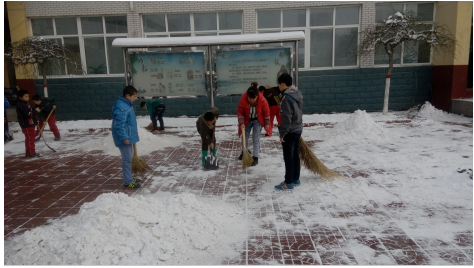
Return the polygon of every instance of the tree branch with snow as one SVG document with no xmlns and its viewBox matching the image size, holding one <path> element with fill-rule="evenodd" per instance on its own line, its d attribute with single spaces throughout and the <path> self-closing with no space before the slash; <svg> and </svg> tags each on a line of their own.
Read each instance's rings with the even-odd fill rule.
<svg viewBox="0 0 474 268">
<path fill-rule="evenodd" d="M 26 37 L 19 41 L 6 44 L 4 52 L 4 58 L 9 62 L 15 66 L 23 67 L 23 71 L 27 74 L 34 74 L 34 68 L 27 68 L 30 66 L 34 66 L 42 75 L 45 87 L 45 96 L 47 96 L 47 84 L 46 71 L 48 67 L 53 68 L 64 68 L 65 63 L 69 72 L 78 72 L 83 73 L 77 53 L 73 52 L 63 45 L 52 42 L 51 40 L 33 36 L 34 37 Z"/>
<path fill-rule="evenodd" d="M 383 114 L 387 116 L 388 110 L 388 101 L 390 78 L 393 67 L 395 48 L 403 43 L 408 47 L 412 41 L 420 43 L 419 52 L 429 52 L 432 48 L 443 53 L 454 55 L 455 48 L 457 45 L 455 38 L 449 31 L 446 26 L 437 25 L 431 21 L 422 20 L 414 13 L 410 11 L 404 12 L 398 12 L 379 22 L 370 26 L 359 33 L 360 43 L 357 52 L 358 55 L 370 55 L 375 52 L 378 46 L 382 46 L 389 59 L 389 68 L 387 72 L 385 93 L 383 110 Z"/>
</svg>

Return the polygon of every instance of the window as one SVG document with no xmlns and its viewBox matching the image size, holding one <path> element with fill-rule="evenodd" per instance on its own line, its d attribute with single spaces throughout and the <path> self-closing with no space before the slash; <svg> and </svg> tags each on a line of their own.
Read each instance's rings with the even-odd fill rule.
<svg viewBox="0 0 474 268">
<path fill-rule="evenodd" d="M 257 10 L 257 27 L 259 33 L 297 31 L 304 31 L 306 40 L 299 42 L 298 53 L 298 68 L 331 68 L 338 67 L 357 66 L 357 56 L 355 52 L 357 48 L 358 40 L 358 34 L 360 26 L 360 6 L 343 6 L 341 7 L 329 7 L 298 9 L 272 10 Z M 305 55 L 310 55 L 309 61 L 305 61 Z"/>
<path fill-rule="evenodd" d="M 241 10 L 236 12 L 215 12 L 175 14 L 150 14 L 142 15 L 142 21 L 144 32 L 144 37 L 166 37 L 189 36 L 206 36 L 232 34 L 242 34 L 242 14 Z"/>
<path fill-rule="evenodd" d="M 395 4 L 376 4 L 376 23 L 386 19 L 397 12 L 410 11 L 414 12 L 420 19 L 425 20 L 428 25 L 433 22 L 434 16 L 434 3 L 428 3 L 425 2 L 421 3 Z M 415 64 L 430 63 L 431 59 L 431 49 L 427 43 L 415 41 L 410 41 L 408 42 L 404 42 L 395 48 L 394 57 L 394 64 Z M 388 57 L 382 45 L 376 47 L 374 58 L 374 64 L 377 65 L 388 64 L 389 62 Z"/>
<path fill-rule="evenodd" d="M 98 16 L 94 17 L 81 17 L 51 18 L 31 19 L 33 36 L 40 36 L 66 46 L 70 50 L 75 53 L 76 61 L 82 65 L 84 70 L 88 75 L 101 74 L 123 74 L 124 71 L 123 58 L 121 49 L 112 47 L 112 43 L 115 38 L 120 38 L 127 37 L 128 33 L 126 16 Z M 62 63 L 58 63 L 59 68 L 55 68 L 49 67 L 47 71 L 48 75 L 56 75 L 83 74 L 79 71 L 74 71 L 72 67 Z"/>
</svg>

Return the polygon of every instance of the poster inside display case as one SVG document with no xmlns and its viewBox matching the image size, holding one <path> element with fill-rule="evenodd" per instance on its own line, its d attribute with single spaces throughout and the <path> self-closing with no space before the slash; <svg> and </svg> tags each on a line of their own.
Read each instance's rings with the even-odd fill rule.
<svg viewBox="0 0 474 268">
<path fill-rule="evenodd" d="M 206 95 L 205 68 L 205 61 L 204 52 L 186 52 L 178 53 L 162 52 L 164 53 L 135 52 L 129 53 L 129 57 L 131 84 L 137 89 L 139 97 L 170 96 L 197 95 Z"/>
<path fill-rule="evenodd" d="M 277 78 L 283 73 L 291 73 L 292 67 L 292 47 L 284 47 L 270 48 L 266 47 L 264 48 L 233 50 L 217 50 L 215 59 L 216 63 L 217 81 L 218 94 L 241 94 L 246 91 L 253 81 L 257 81 L 259 86 L 272 87 L 277 86 Z"/>
</svg>

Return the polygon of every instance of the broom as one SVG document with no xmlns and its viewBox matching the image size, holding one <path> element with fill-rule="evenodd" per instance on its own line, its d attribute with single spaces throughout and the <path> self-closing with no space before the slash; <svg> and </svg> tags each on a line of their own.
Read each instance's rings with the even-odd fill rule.
<svg viewBox="0 0 474 268">
<path fill-rule="evenodd" d="M 246 148 L 245 143 L 245 128 L 242 128 L 242 148 L 243 146 L 242 154 L 243 152 L 242 161 L 242 169 L 246 169 L 247 167 L 251 166 L 254 161 L 253 157 L 251 155 Z"/>
<path fill-rule="evenodd" d="M 150 123 L 148 126 L 144 127 L 145 129 L 149 131 L 153 130 L 153 123 Z"/>
<path fill-rule="evenodd" d="M 328 168 L 316 157 L 302 137 L 300 137 L 300 148 L 299 153 L 300 157 L 303 161 L 303 165 L 309 170 L 315 174 L 317 174 L 326 179 L 330 179 L 338 177 L 342 177 L 341 175 Z"/>
<path fill-rule="evenodd" d="M 151 171 L 151 169 L 148 164 L 141 159 L 137 154 L 136 143 L 134 143 L 133 146 L 134 153 L 132 159 L 132 172 L 141 176 L 148 172 L 149 171 Z"/>
<path fill-rule="evenodd" d="M 299 155 L 303 162 L 303 166 L 315 174 L 317 174 L 326 179 L 330 179 L 338 177 L 342 177 L 341 175 L 328 168 L 316 157 L 302 137 L 300 137 L 300 146 Z M 275 96 L 274 97 L 280 107 L 280 101 L 279 97 Z"/>
</svg>

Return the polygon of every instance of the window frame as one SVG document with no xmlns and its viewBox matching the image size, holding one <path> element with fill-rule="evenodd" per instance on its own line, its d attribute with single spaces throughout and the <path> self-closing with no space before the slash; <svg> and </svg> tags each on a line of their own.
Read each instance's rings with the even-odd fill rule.
<svg viewBox="0 0 474 268">
<path fill-rule="evenodd" d="M 304 46 L 304 67 L 297 67 L 301 70 L 316 70 L 339 69 L 348 69 L 359 68 L 360 64 L 359 56 L 357 56 L 357 60 L 355 65 L 341 66 L 335 66 L 335 28 L 357 28 L 357 32 L 360 32 L 362 17 L 361 19 L 362 8 L 362 4 L 349 4 L 347 5 L 334 5 L 311 7 L 298 7 L 290 8 L 296 10 L 301 9 L 305 9 L 306 13 L 306 25 L 303 27 L 283 27 L 283 11 L 289 9 L 276 8 L 278 9 L 257 9 L 256 12 L 257 16 L 256 31 L 258 33 L 279 32 L 296 31 L 304 31 L 305 35 Z M 311 67 L 311 30 L 315 29 L 332 29 L 332 33 L 333 37 L 332 42 L 332 62 L 331 66 L 323 67 Z M 359 20 L 358 24 L 336 25 L 336 8 L 341 7 L 355 7 L 359 7 L 359 15 L 358 13 Z M 258 28 L 258 11 L 262 11 L 264 10 L 280 10 L 280 28 Z M 318 8 L 332 8 L 333 12 L 332 25 L 318 26 L 310 26 L 310 10 Z M 357 46 L 359 46 L 360 38 L 357 34 Z"/>
<path fill-rule="evenodd" d="M 432 47 L 431 46 L 430 51 L 429 62 L 419 63 L 404 63 L 405 42 L 404 41 L 401 45 L 400 50 L 401 48 L 400 55 L 400 63 L 394 63 L 393 66 L 396 67 L 401 67 L 406 66 L 404 67 L 413 66 L 431 66 L 433 62 L 434 53 L 432 52 L 434 51 Z M 431 21 L 426 21 L 426 24 L 433 24 L 436 20 L 436 6 L 435 2 L 420 2 L 416 1 L 418 2 L 406 2 L 376 3 L 375 6 L 389 6 L 393 4 L 403 5 L 403 11 L 406 11 L 406 7 L 407 5 L 416 4 L 423 4 L 432 3 L 433 5 L 433 20 Z M 373 66 L 380 67 L 389 67 L 389 63 L 377 64 L 375 62 L 375 51 L 374 49 Z M 375 13 L 374 16 L 374 20 L 376 16 L 376 14 Z M 375 23 L 377 23 L 376 20 Z"/>
<path fill-rule="evenodd" d="M 90 77 L 113 76 L 123 76 L 123 71 L 119 73 L 110 73 L 109 62 L 109 53 L 107 45 L 107 38 L 113 37 L 118 38 L 128 38 L 128 24 L 126 33 L 107 33 L 105 21 L 105 17 L 124 17 L 127 19 L 127 14 L 115 14 L 106 16 L 101 15 L 79 16 L 44 17 L 32 18 L 29 20 L 30 26 L 30 35 L 33 36 L 33 27 L 32 20 L 37 19 L 52 19 L 53 23 L 53 35 L 39 35 L 39 37 L 46 39 L 60 39 L 63 46 L 64 44 L 64 38 L 77 37 L 79 46 L 81 63 L 82 69 L 86 71 L 82 75 L 76 74 L 69 74 L 67 68 L 66 64 L 64 64 L 64 71 L 65 75 L 47 75 L 47 77 L 63 77 L 86 76 Z M 88 74 L 84 39 L 91 37 L 102 37 L 104 44 L 105 62 L 106 60 L 107 73 L 103 74 Z M 82 27 L 81 18 L 85 18 L 88 17 L 101 17 L 103 33 L 99 34 L 82 34 Z M 77 34 L 67 34 L 57 35 L 56 19 L 71 18 L 75 18 L 77 29 Z M 37 77 L 41 76 L 37 71 Z"/>
<path fill-rule="evenodd" d="M 225 35 L 234 34 L 241 35 L 243 31 L 243 10 L 236 10 L 234 11 L 225 11 L 205 12 L 207 11 L 184 13 L 189 15 L 190 21 L 190 31 L 170 31 L 168 25 L 168 14 L 185 14 L 183 13 L 175 13 L 171 12 L 167 13 L 145 13 L 141 14 L 140 19 L 142 29 L 144 29 L 143 20 L 143 16 L 158 15 L 165 15 L 165 32 L 147 32 L 143 31 L 141 35 L 145 38 L 160 37 L 173 37 L 173 35 L 184 35 L 188 34 L 193 37 L 195 36 L 216 35 Z M 226 30 L 220 30 L 219 23 L 219 13 L 228 13 L 231 12 L 241 12 L 242 20 L 241 30 L 236 29 Z M 194 24 L 194 14 L 205 14 L 208 13 L 216 13 L 217 30 L 208 30 L 196 31 Z M 168 47 L 167 48 L 151 49 L 147 49 L 147 51 L 166 51 L 170 52 L 174 49 Z M 194 51 L 198 50 L 198 47 L 194 46 L 190 49 Z"/>
<path fill-rule="evenodd" d="M 143 20 L 143 15 L 149 16 L 156 14 L 165 15 L 165 24 L 166 28 L 164 32 L 147 32 L 143 31 L 142 34 L 143 37 L 149 37 L 150 35 L 155 36 L 169 37 L 173 37 L 172 35 L 186 34 L 190 34 L 190 36 L 196 36 L 196 34 L 212 34 L 216 33 L 217 35 L 224 34 L 235 33 L 242 34 L 243 30 L 243 25 L 241 25 L 241 29 L 221 30 L 219 26 L 219 13 L 241 12 L 243 17 L 243 10 L 236 10 L 234 11 L 222 11 L 208 12 L 204 11 L 200 12 L 192 12 L 186 13 L 178 12 L 180 13 L 175 12 L 161 13 L 144 13 L 140 15 L 141 28 L 144 29 Z M 215 30 L 206 30 L 196 31 L 194 24 L 194 14 L 205 14 L 207 13 L 216 13 L 216 17 L 217 29 Z M 190 31 L 170 31 L 168 24 L 168 15 L 172 14 L 188 14 L 190 18 Z"/>
</svg>

